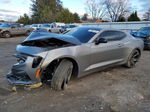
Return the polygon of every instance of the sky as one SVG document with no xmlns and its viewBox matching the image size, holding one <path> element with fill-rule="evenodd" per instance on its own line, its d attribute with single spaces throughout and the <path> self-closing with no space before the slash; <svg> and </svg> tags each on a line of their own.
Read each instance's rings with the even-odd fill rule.
<svg viewBox="0 0 150 112">
<path fill-rule="evenodd" d="M 23 13 L 27 13 L 29 15 L 33 14 L 32 13 L 30 9 L 31 5 L 31 0 L 0 0 L 0 20 L 15 21 L 20 17 L 18 16 L 25 14 Z M 87 0 L 61 0 L 63 3 L 63 7 L 68 8 L 71 12 L 75 13 L 76 11 L 81 17 L 85 12 L 86 14 L 85 5 L 85 1 Z M 133 8 L 133 9 L 138 11 L 140 17 L 142 17 L 143 13 L 149 9 L 150 7 L 150 0 L 129 0 Z"/>
</svg>

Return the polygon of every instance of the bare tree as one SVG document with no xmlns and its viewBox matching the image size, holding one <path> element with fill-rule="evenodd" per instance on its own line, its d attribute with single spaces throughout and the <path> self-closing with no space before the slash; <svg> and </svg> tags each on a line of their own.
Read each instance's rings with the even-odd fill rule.
<svg viewBox="0 0 150 112">
<path fill-rule="evenodd" d="M 130 6 L 128 0 L 105 0 L 105 3 L 104 3 L 106 7 L 108 14 L 108 15 L 112 22 L 116 22 L 119 18 L 120 17 L 124 17 L 127 12 L 129 12 L 130 7 L 128 6 Z"/>
<path fill-rule="evenodd" d="M 149 21 L 150 21 L 150 8 L 143 16 L 144 20 Z"/>
<path fill-rule="evenodd" d="M 93 20 L 97 19 L 102 18 L 105 16 L 106 12 L 105 7 L 105 3 L 104 5 L 105 0 L 87 0 L 85 6 L 86 4 L 86 9 L 87 13 L 91 16 Z"/>
</svg>

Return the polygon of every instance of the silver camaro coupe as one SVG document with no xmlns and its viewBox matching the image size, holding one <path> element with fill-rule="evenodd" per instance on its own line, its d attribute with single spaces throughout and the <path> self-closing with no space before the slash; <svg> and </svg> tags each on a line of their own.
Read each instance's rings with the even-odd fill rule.
<svg viewBox="0 0 150 112">
<path fill-rule="evenodd" d="M 17 52 L 14 56 L 16 57 L 18 62 L 12 66 L 12 68 L 6 78 L 13 84 L 18 85 L 32 85 L 40 83 L 45 83 L 50 84 L 53 89 L 57 90 L 61 90 L 65 88 L 69 81 L 71 77 L 81 77 L 91 73 L 99 71 L 109 67 L 112 67 L 118 65 L 124 65 L 130 68 L 134 67 L 136 63 L 139 59 L 141 55 L 143 48 L 143 40 L 135 38 L 127 33 L 122 31 L 116 30 L 104 30 L 100 28 L 92 27 L 78 27 L 64 34 L 57 34 L 51 33 L 41 30 L 37 30 L 35 31 L 21 43 L 16 48 Z"/>
</svg>

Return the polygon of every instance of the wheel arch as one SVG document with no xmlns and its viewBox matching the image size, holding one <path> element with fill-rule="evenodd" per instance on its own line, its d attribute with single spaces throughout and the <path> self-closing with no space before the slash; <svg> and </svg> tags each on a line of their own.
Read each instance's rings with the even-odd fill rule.
<svg viewBox="0 0 150 112">
<path fill-rule="evenodd" d="M 11 34 L 9 30 L 6 30 L 1 32 L 3 33 L 7 32 Z"/>
<path fill-rule="evenodd" d="M 1 32 L 2 36 L 3 37 L 4 37 L 4 33 L 9 33 L 10 35 L 11 36 L 12 36 L 11 32 L 8 30 L 3 31 Z"/>
<path fill-rule="evenodd" d="M 136 48 L 133 50 L 138 50 L 141 56 L 141 49 L 140 48 Z"/>
<path fill-rule="evenodd" d="M 47 70 L 51 65 L 52 67 L 54 62 L 55 64 L 55 61 L 59 63 L 58 64 L 63 60 L 66 59 L 72 62 L 73 64 L 73 69 L 72 73 L 71 78 L 73 78 L 73 79 L 78 77 L 79 71 L 79 66 L 77 62 L 74 58 L 70 57 L 59 57 L 61 58 L 57 58 L 53 60 L 45 67 L 44 71 Z M 42 74 L 43 76 L 45 75 L 43 74 Z M 57 66 L 56 64 L 55 66 Z"/>
</svg>

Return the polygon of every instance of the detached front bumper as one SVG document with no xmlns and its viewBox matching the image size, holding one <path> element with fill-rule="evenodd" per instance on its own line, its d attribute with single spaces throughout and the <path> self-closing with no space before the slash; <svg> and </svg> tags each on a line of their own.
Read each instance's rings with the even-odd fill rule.
<svg viewBox="0 0 150 112">
<path fill-rule="evenodd" d="M 20 59 L 18 63 L 13 65 L 10 71 L 6 77 L 11 84 L 18 85 L 32 85 L 36 84 L 41 83 L 40 77 L 37 78 L 36 75 L 36 73 L 38 69 L 38 67 L 36 68 L 31 69 L 32 65 L 33 59 L 32 57 L 28 57 L 24 62 L 21 60 Z M 40 75 L 41 70 L 40 73 L 39 71 L 38 71 Z"/>
<path fill-rule="evenodd" d="M 34 82 L 32 82 L 27 76 L 23 76 L 11 75 L 7 75 L 7 77 L 8 81 L 12 84 L 19 85 L 32 85 L 36 83 Z"/>
</svg>

